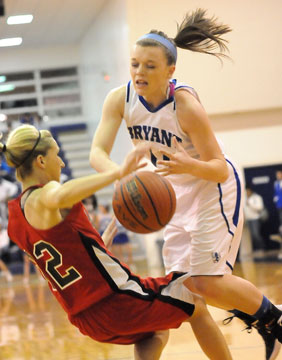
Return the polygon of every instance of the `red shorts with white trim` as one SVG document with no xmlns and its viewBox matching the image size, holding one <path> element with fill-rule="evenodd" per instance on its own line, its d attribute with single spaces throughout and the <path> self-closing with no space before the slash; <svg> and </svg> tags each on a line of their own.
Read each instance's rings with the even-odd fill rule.
<svg viewBox="0 0 282 360">
<path fill-rule="evenodd" d="M 170 274 L 164 278 L 154 279 L 148 277 L 148 284 L 152 280 L 150 296 L 137 296 L 134 291 L 121 292 L 117 292 L 106 298 L 102 301 L 75 315 L 70 315 L 69 318 L 72 324 L 79 328 L 82 334 L 86 335 L 97 341 L 118 344 L 132 344 L 151 336 L 157 331 L 166 330 L 172 328 L 177 328 L 192 315 L 194 310 L 193 297 L 191 293 L 182 283 L 188 278 L 188 274 Z M 159 281 L 160 286 L 156 293 L 156 286 Z M 149 287 L 146 287 L 147 292 Z"/>
</svg>

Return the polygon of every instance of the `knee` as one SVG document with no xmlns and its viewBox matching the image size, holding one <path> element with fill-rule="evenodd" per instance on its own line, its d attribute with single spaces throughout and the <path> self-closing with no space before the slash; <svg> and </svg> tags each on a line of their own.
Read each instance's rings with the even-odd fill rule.
<svg viewBox="0 0 282 360">
<path fill-rule="evenodd" d="M 222 278 L 222 276 L 197 276 L 192 278 L 193 286 L 193 291 L 202 296 L 210 298 L 217 297 L 219 296 L 218 291 L 217 284 Z"/>
<path fill-rule="evenodd" d="M 162 331 L 156 331 L 154 337 L 155 335 L 155 338 L 159 340 L 163 349 L 167 343 L 169 338 L 169 330 L 164 330 Z"/>
<path fill-rule="evenodd" d="M 168 340 L 169 336 L 169 331 L 167 330 L 163 330 L 165 331 L 159 331 L 155 332 L 153 336 L 140 341 L 137 343 L 135 343 L 134 350 L 134 359 L 137 360 L 148 360 L 146 359 L 155 360 L 159 360 L 162 352 Z"/>
<path fill-rule="evenodd" d="M 193 313 L 189 319 L 188 321 L 193 325 L 195 322 L 195 321 L 197 322 L 199 318 L 202 318 L 208 314 L 208 311 L 205 300 L 202 296 L 195 293 L 193 293 L 193 299 L 195 308 L 194 309 Z"/>
<path fill-rule="evenodd" d="M 206 302 L 204 298 L 202 296 L 195 293 L 193 293 L 193 299 L 195 307 L 195 310 L 197 310 L 197 312 L 201 312 L 206 309 Z"/>
</svg>

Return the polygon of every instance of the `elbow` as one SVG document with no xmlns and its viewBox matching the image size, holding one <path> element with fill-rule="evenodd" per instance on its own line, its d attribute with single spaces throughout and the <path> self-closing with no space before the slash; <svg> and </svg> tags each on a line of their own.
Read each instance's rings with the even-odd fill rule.
<svg viewBox="0 0 282 360">
<path fill-rule="evenodd" d="M 89 159 L 90 165 L 93 169 L 97 170 L 97 158 L 99 157 L 98 152 L 99 154 L 99 149 L 95 147 L 92 147 L 89 155 Z"/>
<path fill-rule="evenodd" d="M 100 147 L 94 146 L 96 147 L 92 147 L 90 152 L 89 159 L 90 164 L 92 168 L 98 172 L 103 170 L 102 163 L 103 163 L 103 159 L 105 159 L 105 153 Z"/>
<path fill-rule="evenodd" d="M 219 177 L 218 183 L 223 183 L 228 179 L 228 175 L 226 176 L 227 175 L 223 175 Z"/>
<path fill-rule="evenodd" d="M 223 183 L 228 179 L 229 175 L 229 173 L 227 165 L 225 165 L 223 169 L 220 171 L 218 175 L 219 175 L 218 178 L 218 183 Z"/>
<path fill-rule="evenodd" d="M 89 160 L 88 158 L 90 166 L 94 169 L 95 169 L 94 159 L 93 158 L 91 154 L 89 156 Z"/>
<path fill-rule="evenodd" d="M 94 168 L 95 168 L 95 161 L 94 150 L 92 147 L 89 155 L 89 162 L 91 167 Z"/>
</svg>

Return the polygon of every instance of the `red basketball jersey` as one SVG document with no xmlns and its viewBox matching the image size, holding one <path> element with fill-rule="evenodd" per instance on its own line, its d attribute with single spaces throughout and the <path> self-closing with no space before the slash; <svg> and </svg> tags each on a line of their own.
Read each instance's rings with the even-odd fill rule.
<svg viewBox="0 0 282 360">
<path fill-rule="evenodd" d="M 18 198 L 9 202 L 9 221 L 8 232 L 10 239 L 16 243 L 19 247 L 32 257 L 40 269 L 46 279 L 49 281 L 51 289 L 58 300 L 68 313 L 74 314 L 101 300 L 112 293 L 112 289 L 101 274 L 102 266 L 97 258 L 94 251 L 91 251 L 92 246 L 99 248 L 100 251 L 106 254 L 107 251 L 100 236 L 90 223 L 84 207 L 81 203 L 75 204 L 65 220 L 52 228 L 47 230 L 38 230 L 29 225 L 25 218 L 22 210 L 20 206 L 20 201 L 21 195 Z"/>
<path fill-rule="evenodd" d="M 82 203 L 77 203 L 62 222 L 47 230 L 39 230 L 32 227 L 27 221 L 21 208 L 21 196 L 9 202 L 9 221 L 8 232 L 10 239 L 16 243 L 19 247 L 32 257 L 49 283 L 52 291 L 67 313 L 73 315 L 115 294 L 127 294 L 131 297 L 151 302 L 157 297 L 161 301 L 172 303 L 176 302 L 178 307 L 187 314 L 191 315 L 194 307 L 190 301 L 190 295 L 183 294 L 175 300 L 172 294 L 166 293 L 161 294 L 163 287 L 182 274 L 174 274 L 160 278 L 150 278 L 142 279 L 138 276 L 131 273 L 128 267 L 117 260 L 106 248 L 101 237 L 89 221 L 87 212 Z"/>
</svg>

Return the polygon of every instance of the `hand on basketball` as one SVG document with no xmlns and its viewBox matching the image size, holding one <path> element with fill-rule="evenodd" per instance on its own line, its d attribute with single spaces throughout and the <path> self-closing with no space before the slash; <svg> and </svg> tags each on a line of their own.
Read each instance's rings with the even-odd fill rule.
<svg viewBox="0 0 282 360">
<path fill-rule="evenodd" d="M 163 150 L 159 150 L 161 154 L 167 156 L 170 160 L 157 160 L 157 166 L 158 168 L 154 171 L 164 176 L 172 174 L 178 174 L 189 173 L 189 168 L 192 164 L 193 160 L 185 150 L 181 144 L 177 141 L 174 136 L 172 140 L 172 144 L 176 150 L 173 154 Z"/>
<path fill-rule="evenodd" d="M 145 167 L 148 164 L 144 162 L 140 163 L 140 161 L 145 155 L 145 154 L 149 152 L 150 148 L 150 144 L 148 143 L 140 143 L 127 155 L 120 169 L 120 176 L 121 178 L 131 173 L 132 172 L 136 171 L 141 168 Z"/>
<path fill-rule="evenodd" d="M 104 242 L 107 247 L 111 246 L 112 242 L 114 238 L 117 233 L 116 219 L 114 216 L 111 221 L 103 233 L 102 238 Z"/>
</svg>

